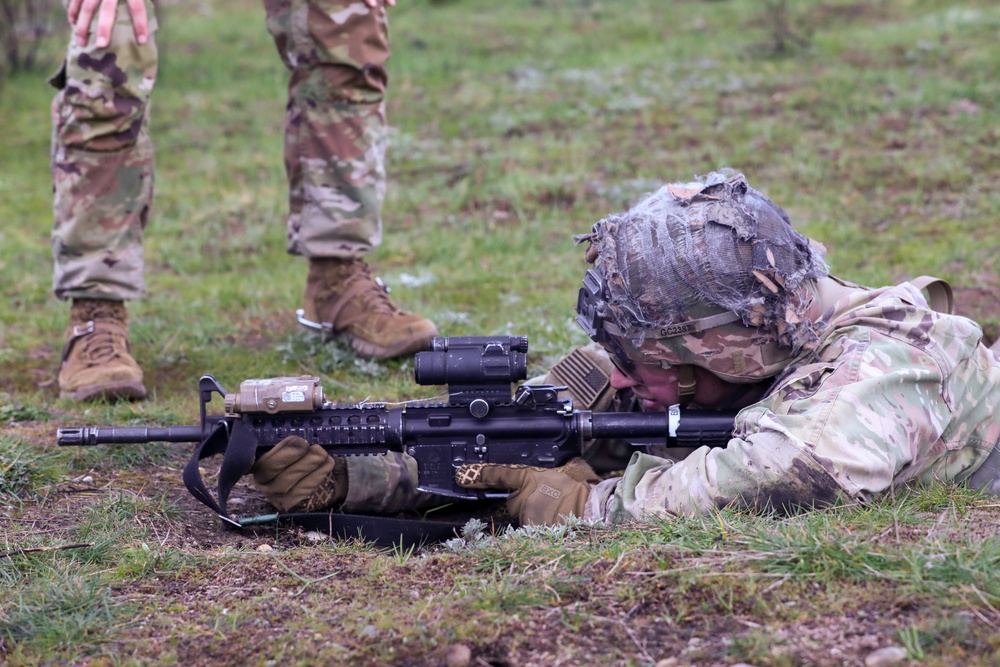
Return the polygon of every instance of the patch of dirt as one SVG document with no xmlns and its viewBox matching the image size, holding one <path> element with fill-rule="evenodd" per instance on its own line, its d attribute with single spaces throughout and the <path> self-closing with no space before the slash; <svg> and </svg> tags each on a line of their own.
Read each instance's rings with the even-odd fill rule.
<svg viewBox="0 0 1000 667">
<path fill-rule="evenodd" d="M 1000 338 L 1000 286 L 993 285 L 988 287 L 953 287 L 955 303 L 954 313 L 973 319 L 984 327 L 984 341 L 988 346 Z"/>
</svg>

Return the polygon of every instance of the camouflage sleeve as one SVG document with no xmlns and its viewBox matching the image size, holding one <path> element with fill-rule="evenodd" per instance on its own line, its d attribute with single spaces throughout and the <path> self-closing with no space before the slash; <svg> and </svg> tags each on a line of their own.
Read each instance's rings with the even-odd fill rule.
<svg viewBox="0 0 1000 667">
<path fill-rule="evenodd" d="M 823 505 L 834 502 L 842 488 L 831 474 L 793 438 L 781 433 L 780 424 L 778 430 L 754 434 L 745 440 L 733 439 L 725 449 L 700 448 L 678 463 L 635 451 L 621 479 L 605 481 L 593 490 L 586 511 L 587 518 L 599 518 L 612 522 L 619 522 L 651 513 L 686 515 L 704 514 L 714 509 L 729 506 L 783 509 L 791 506 L 807 504 Z"/>
<path fill-rule="evenodd" d="M 348 486 L 347 494 L 340 508 L 344 512 L 359 513 L 393 514 L 406 510 L 421 510 L 445 503 L 447 499 L 418 490 L 417 462 L 408 454 L 397 452 L 389 452 L 384 455 L 346 456 Z"/>
</svg>

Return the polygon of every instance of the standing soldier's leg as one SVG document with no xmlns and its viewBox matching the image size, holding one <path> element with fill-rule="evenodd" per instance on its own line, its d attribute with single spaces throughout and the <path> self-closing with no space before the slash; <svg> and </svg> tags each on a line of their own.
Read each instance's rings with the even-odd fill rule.
<svg viewBox="0 0 1000 667">
<path fill-rule="evenodd" d="M 54 292 L 60 300 L 72 300 L 70 323 L 59 376 L 61 396 L 78 400 L 97 398 L 144 398 L 143 373 L 129 353 L 127 312 L 123 301 L 139 297 L 143 290 L 142 231 L 148 218 L 153 192 L 153 148 L 148 134 L 149 102 L 156 76 L 157 53 L 153 37 L 156 27 L 152 6 L 147 0 L 151 37 L 145 46 L 137 44 L 126 4 L 120 3 L 109 46 L 99 50 L 94 44 L 96 18 L 86 47 L 71 43 L 62 69 L 50 82 L 59 90 L 52 103 L 53 131 L 51 167 L 54 193 L 54 225 L 52 235 L 54 262 Z"/>
<path fill-rule="evenodd" d="M 372 276 L 363 256 L 381 242 L 381 207 L 385 191 L 384 157 L 386 140 L 385 96 L 389 47 L 385 7 L 370 8 L 361 0 L 265 0 L 269 29 L 291 75 L 286 123 L 285 158 L 290 190 L 288 252 L 309 257 L 309 272 L 300 322 L 349 336 L 356 352 L 365 357 L 384 358 L 404 355 L 425 348 L 437 331 L 432 321 L 401 311 L 388 297 L 384 286 Z"/>
</svg>

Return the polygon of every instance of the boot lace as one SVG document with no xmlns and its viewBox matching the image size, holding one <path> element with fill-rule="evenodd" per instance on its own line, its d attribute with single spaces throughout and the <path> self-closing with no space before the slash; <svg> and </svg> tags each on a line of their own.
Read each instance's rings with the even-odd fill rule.
<svg viewBox="0 0 1000 667">
<path fill-rule="evenodd" d="M 357 292 L 354 298 L 365 304 L 365 311 L 381 314 L 392 315 L 399 312 L 399 308 L 395 305 L 389 296 L 389 290 L 381 279 L 372 276 L 370 267 L 363 261 L 358 260 L 355 265 L 355 270 L 345 286 L 345 291 L 353 288 L 355 284 L 360 283 L 365 287 Z"/>
<path fill-rule="evenodd" d="M 104 329 L 97 329 L 92 333 L 81 338 L 80 358 L 89 366 L 100 365 L 121 357 L 121 353 L 124 348 L 124 336 L 115 332 Z"/>
<path fill-rule="evenodd" d="M 97 366 L 121 357 L 127 348 L 127 337 L 123 332 L 107 326 L 100 326 L 102 321 L 120 322 L 123 318 L 123 307 L 115 302 L 94 300 L 74 309 L 73 316 L 80 323 L 74 325 L 74 334 L 79 336 L 77 342 L 79 358 L 88 366 Z"/>
</svg>

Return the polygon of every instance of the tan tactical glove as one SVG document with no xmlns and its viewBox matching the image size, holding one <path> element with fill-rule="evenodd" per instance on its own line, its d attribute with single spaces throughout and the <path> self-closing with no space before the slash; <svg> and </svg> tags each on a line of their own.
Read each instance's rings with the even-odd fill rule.
<svg viewBox="0 0 1000 667">
<path fill-rule="evenodd" d="M 582 517 L 592 483 L 598 483 L 600 479 L 583 459 L 574 459 L 564 466 L 552 469 L 512 464 L 469 464 L 461 466 L 456 470 L 456 480 L 460 486 L 478 489 L 507 489 L 512 491 L 507 500 L 507 509 L 510 514 L 517 517 L 521 525 L 558 524 L 564 522 L 567 516 Z"/>
<path fill-rule="evenodd" d="M 341 503 L 347 494 L 347 468 L 344 456 L 332 456 L 318 445 L 311 445 L 303 438 L 289 435 L 256 461 L 251 469 L 255 484 L 280 512 L 308 512 L 329 509 Z"/>
</svg>

